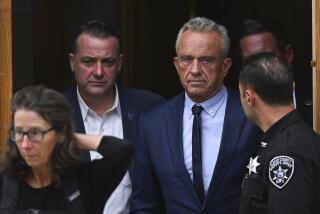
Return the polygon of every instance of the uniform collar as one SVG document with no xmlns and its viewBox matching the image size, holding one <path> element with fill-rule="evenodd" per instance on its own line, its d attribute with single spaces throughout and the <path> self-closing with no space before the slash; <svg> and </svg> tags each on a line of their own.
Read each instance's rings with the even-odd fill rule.
<svg viewBox="0 0 320 214">
<path fill-rule="evenodd" d="M 272 139 L 275 136 L 281 132 L 292 124 L 299 120 L 303 120 L 302 119 L 297 110 L 294 110 L 290 112 L 283 117 L 270 127 L 264 134 L 261 140 L 262 142 L 269 143 Z"/>
</svg>

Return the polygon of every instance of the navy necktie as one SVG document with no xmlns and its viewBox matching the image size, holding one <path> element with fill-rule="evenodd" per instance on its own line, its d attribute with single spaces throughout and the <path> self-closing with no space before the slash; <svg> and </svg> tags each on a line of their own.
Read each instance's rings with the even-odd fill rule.
<svg viewBox="0 0 320 214">
<path fill-rule="evenodd" d="M 201 112 L 203 109 L 203 107 L 198 105 L 193 105 L 192 110 L 194 117 L 193 123 L 192 140 L 192 154 L 193 174 L 193 180 L 194 186 L 199 197 L 201 202 L 203 203 L 205 197 L 204 194 L 204 188 L 202 172 L 202 163 L 201 134 Z"/>
</svg>

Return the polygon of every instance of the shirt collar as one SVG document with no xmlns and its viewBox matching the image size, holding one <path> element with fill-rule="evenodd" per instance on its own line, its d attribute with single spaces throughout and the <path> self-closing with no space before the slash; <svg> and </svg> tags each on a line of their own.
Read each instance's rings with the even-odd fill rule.
<svg viewBox="0 0 320 214">
<path fill-rule="evenodd" d="M 200 103 L 196 103 L 193 101 L 191 99 L 187 94 L 185 91 L 185 105 L 188 112 L 188 117 L 191 118 L 192 114 L 192 108 L 194 104 L 198 104 L 202 106 L 205 112 L 212 117 L 214 117 L 214 116 L 222 104 L 223 102 L 227 97 L 227 90 L 225 86 L 223 85 L 215 95 L 204 101 Z"/>
<path fill-rule="evenodd" d="M 86 120 L 87 117 L 89 112 L 93 114 L 97 114 L 89 107 L 88 107 L 84 100 L 82 98 L 79 92 L 78 87 L 77 88 L 77 95 L 81 112 L 81 113 L 83 120 Z M 104 114 L 112 111 L 116 111 L 117 115 L 121 117 L 120 101 L 119 98 L 118 88 L 116 84 L 115 85 L 115 98 L 113 104 L 110 109 L 107 110 Z"/>
</svg>

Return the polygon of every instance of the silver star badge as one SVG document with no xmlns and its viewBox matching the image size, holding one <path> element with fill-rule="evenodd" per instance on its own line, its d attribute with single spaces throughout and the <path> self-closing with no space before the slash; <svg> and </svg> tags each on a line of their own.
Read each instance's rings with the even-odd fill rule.
<svg viewBox="0 0 320 214">
<path fill-rule="evenodd" d="M 282 169 L 280 165 L 279 168 L 277 170 L 273 171 L 274 174 L 273 181 L 274 179 L 277 184 L 280 183 L 284 183 L 288 178 L 286 174 L 288 170 L 289 169 Z"/>
<path fill-rule="evenodd" d="M 267 143 L 265 142 L 259 142 L 261 143 L 261 147 L 265 148 L 266 146 L 267 148 Z"/>
<path fill-rule="evenodd" d="M 251 172 L 257 173 L 256 168 L 261 164 L 257 162 L 258 156 L 253 159 L 252 158 L 251 156 L 250 159 L 248 166 L 247 164 L 247 168 L 249 169 L 249 174 L 250 176 Z"/>
</svg>

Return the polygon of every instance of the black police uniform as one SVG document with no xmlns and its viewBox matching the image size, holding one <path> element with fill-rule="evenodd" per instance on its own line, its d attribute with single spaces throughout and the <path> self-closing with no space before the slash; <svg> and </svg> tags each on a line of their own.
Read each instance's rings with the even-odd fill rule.
<svg viewBox="0 0 320 214">
<path fill-rule="evenodd" d="M 258 152 L 256 157 L 250 158 L 250 162 L 247 167 L 250 171 L 243 180 L 241 201 L 240 202 L 240 214 L 300 214 L 320 214 L 320 138 L 301 118 L 298 112 L 294 110 L 282 118 L 277 122 L 264 134 L 261 144 L 261 148 Z"/>
</svg>

